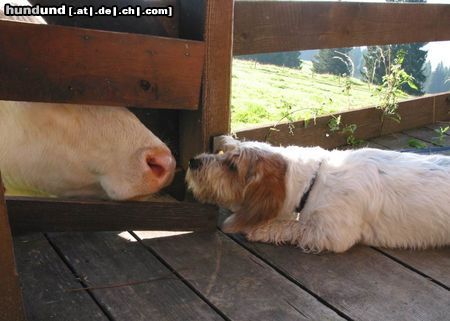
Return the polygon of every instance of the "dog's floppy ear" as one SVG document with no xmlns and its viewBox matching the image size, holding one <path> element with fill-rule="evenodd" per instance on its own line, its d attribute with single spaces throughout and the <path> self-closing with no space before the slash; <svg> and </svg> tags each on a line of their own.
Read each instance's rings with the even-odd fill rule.
<svg viewBox="0 0 450 321">
<path fill-rule="evenodd" d="M 223 135 L 214 138 L 214 143 L 213 141 L 214 149 L 214 153 L 221 151 L 225 152 L 233 150 L 237 148 L 239 144 L 239 141 L 233 138 L 232 136 L 228 135 Z"/>
<path fill-rule="evenodd" d="M 247 184 L 243 192 L 243 201 L 240 208 L 234 215 L 232 220 L 228 221 L 224 227 L 224 231 L 233 233 L 242 232 L 244 233 L 276 217 L 279 213 L 283 204 L 286 195 L 285 178 L 287 166 L 285 160 L 280 156 L 275 154 L 272 154 L 261 157 L 254 158 L 249 167 L 249 171 L 246 175 Z"/>
</svg>

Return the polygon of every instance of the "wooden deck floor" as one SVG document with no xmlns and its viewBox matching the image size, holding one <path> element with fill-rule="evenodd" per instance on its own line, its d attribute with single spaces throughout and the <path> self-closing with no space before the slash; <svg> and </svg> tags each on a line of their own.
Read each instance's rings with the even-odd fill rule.
<svg viewBox="0 0 450 321">
<path fill-rule="evenodd" d="M 299 249 L 288 246 L 279 247 L 263 244 L 252 244 L 236 236 L 228 236 L 218 230 L 213 232 L 177 234 L 150 232 L 127 232 L 27 234 L 15 237 L 16 258 L 22 285 L 28 320 L 56 321 L 85 320 L 241 320 L 245 321 L 282 320 L 450 320 L 450 247 L 427 251 L 396 251 L 358 246 L 343 254 L 304 254 Z M 390 149 L 408 148 L 408 140 L 421 140 L 427 147 L 436 144 L 450 145 L 450 138 L 448 134 L 438 143 L 432 126 L 372 140 L 369 146 Z"/>
</svg>

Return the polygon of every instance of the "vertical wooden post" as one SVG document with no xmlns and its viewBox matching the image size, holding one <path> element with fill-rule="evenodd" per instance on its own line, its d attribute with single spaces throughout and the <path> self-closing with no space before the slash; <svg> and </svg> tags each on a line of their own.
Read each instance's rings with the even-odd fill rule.
<svg viewBox="0 0 450 321">
<path fill-rule="evenodd" d="M 218 135 L 228 133 L 230 129 L 230 104 L 231 82 L 233 26 L 234 0 L 209 0 L 203 1 L 181 0 L 180 32 L 185 32 L 190 38 L 199 39 L 199 32 L 203 29 L 203 38 L 206 43 L 206 50 L 203 79 L 202 94 L 202 104 L 198 110 L 193 112 L 184 111 L 180 113 L 180 164 L 185 168 L 189 159 L 196 154 L 208 150 L 212 144 L 211 137 Z M 199 18 L 204 9 L 204 20 Z M 200 24 L 204 21 L 204 29 Z"/>
<path fill-rule="evenodd" d="M 22 321 L 26 320 L 25 318 L 18 276 L 15 265 L 13 247 L 12 237 L 8 219 L 4 197 L 4 190 L 0 173 L 0 321 Z"/>
</svg>

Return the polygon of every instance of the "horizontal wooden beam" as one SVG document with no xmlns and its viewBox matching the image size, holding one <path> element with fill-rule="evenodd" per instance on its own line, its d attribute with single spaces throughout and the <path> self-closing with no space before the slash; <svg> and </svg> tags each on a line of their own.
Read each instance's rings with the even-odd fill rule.
<svg viewBox="0 0 450 321">
<path fill-rule="evenodd" d="M 0 100 L 11 100 L 53 102 L 84 104 L 180 109 L 198 109 L 204 54 L 204 43 L 195 41 L 67 27 L 21 23 L 8 21 L 0 21 Z"/>
<path fill-rule="evenodd" d="M 354 46 L 450 40 L 450 4 L 363 3 L 337 2 L 258 1 L 237 1 L 235 5 L 234 50 L 235 55 L 314 49 L 350 47 Z"/>
<path fill-rule="evenodd" d="M 37 198 L 7 197 L 6 201 L 12 232 L 51 232 L 74 231 L 109 231 L 142 230 L 189 231 L 195 231 L 212 230 L 216 228 L 218 211 L 216 207 L 192 202 L 119 202 L 107 201 L 81 201 Z"/>
<path fill-rule="evenodd" d="M 357 129 L 354 136 L 359 139 L 367 139 L 391 133 L 393 133 L 434 123 L 438 121 L 445 121 L 450 120 L 450 93 L 445 93 L 404 101 L 399 103 L 399 112 L 402 120 L 398 123 L 386 117 L 383 126 L 381 123 L 381 111 L 374 107 L 344 112 L 341 115 L 341 123 L 343 126 L 353 124 L 357 125 Z M 324 148 L 335 148 L 346 144 L 346 135 L 331 132 L 328 125 L 333 116 L 318 117 L 314 123 L 311 119 L 306 126 L 304 121 L 294 122 L 293 135 L 290 132 L 288 124 L 284 123 L 276 127 L 276 130 L 271 130 L 272 126 L 266 126 L 240 131 L 235 134 L 241 139 L 260 141 L 267 141 L 276 145 L 281 145 L 320 146 Z"/>
</svg>

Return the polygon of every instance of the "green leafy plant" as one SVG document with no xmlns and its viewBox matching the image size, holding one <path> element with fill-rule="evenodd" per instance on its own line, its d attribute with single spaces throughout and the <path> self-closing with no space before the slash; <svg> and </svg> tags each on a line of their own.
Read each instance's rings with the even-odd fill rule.
<svg viewBox="0 0 450 321">
<path fill-rule="evenodd" d="M 269 129 L 265 137 L 265 141 L 269 140 L 272 133 L 279 131 L 278 127 L 280 123 L 286 120 L 288 121 L 287 124 L 290 135 L 294 136 L 294 131 L 295 127 L 294 123 L 296 119 L 295 119 L 294 115 L 299 112 L 304 111 L 310 111 L 314 122 L 318 113 L 318 111 L 312 108 L 305 108 L 293 109 L 293 105 L 286 101 L 282 100 L 280 110 L 281 108 L 281 118 L 271 127 Z M 305 127 L 307 126 L 307 122 L 305 119 Z"/>
<path fill-rule="evenodd" d="M 355 137 L 355 133 L 357 129 L 357 125 L 355 124 L 348 124 L 344 125 L 342 122 L 342 118 L 341 115 L 332 115 L 332 117 L 328 123 L 328 128 L 329 128 L 331 132 L 337 132 L 345 136 L 346 136 L 346 140 L 347 144 L 354 147 L 359 146 L 365 141 L 358 139 Z"/>
<path fill-rule="evenodd" d="M 450 125 L 445 127 L 440 127 L 434 130 L 437 134 L 438 136 L 432 138 L 434 139 L 431 139 L 437 143 L 437 144 L 442 145 L 444 144 L 445 140 L 446 133 L 449 132 L 450 128 Z"/>
<path fill-rule="evenodd" d="M 295 124 L 294 123 L 297 119 L 293 116 L 297 113 L 302 112 L 307 116 L 304 119 L 304 126 L 306 129 L 312 120 L 315 126 L 316 122 L 316 118 L 324 112 L 323 109 L 326 104 L 324 101 L 319 107 L 315 108 L 302 108 L 294 109 L 292 104 L 286 101 L 282 100 L 280 110 L 281 108 L 281 116 L 279 120 L 271 127 L 269 129 L 265 137 L 265 141 L 269 140 L 272 133 L 280 131 L 278 127 L 281 123 L 287 120 L 288 129 L 290 135 L 294 135 Z M 328 103 L 332 103 L 332 99 L 328 99 Z"/>
<path fill-rule="evenodd" d="M 428 146 L 424 143 L 416 139 L 410 139 L 408 142 L 408 146 L 417 149 L 423 149 L 427 147 Z"/>
<path fill-rule="evenodd" d="M 386 69 L 386 73 L 383 77 L 382 83 L 377 89 L 380 96 L 380 103 L 378 108 L 382 110 L 381 122 L 383 126 L 385 116 L 397 122 L 400 122 L 401 118 L 398 112 L 398 97 L 403 94 L 402 87 L 405 83 L 413 89 L 418 89 L 414 82 L 414 77 L 406 73 L 406 72 L 402 67 L 406 52 L 401 49 L 391 63 L 391 60 L 389 56 L 385 61 Z M 390 55 L 390 50 L 388 50 L 388 54 Z"/>
<path fill-rule="evenodd" d="M 341 128 L 341 115 L 334 115 L 330 116 L 332 117 L 328 123 L 328 128 L 329 128 L 331 132 L 336 132 L 340 130 Z"/>
</svg>

